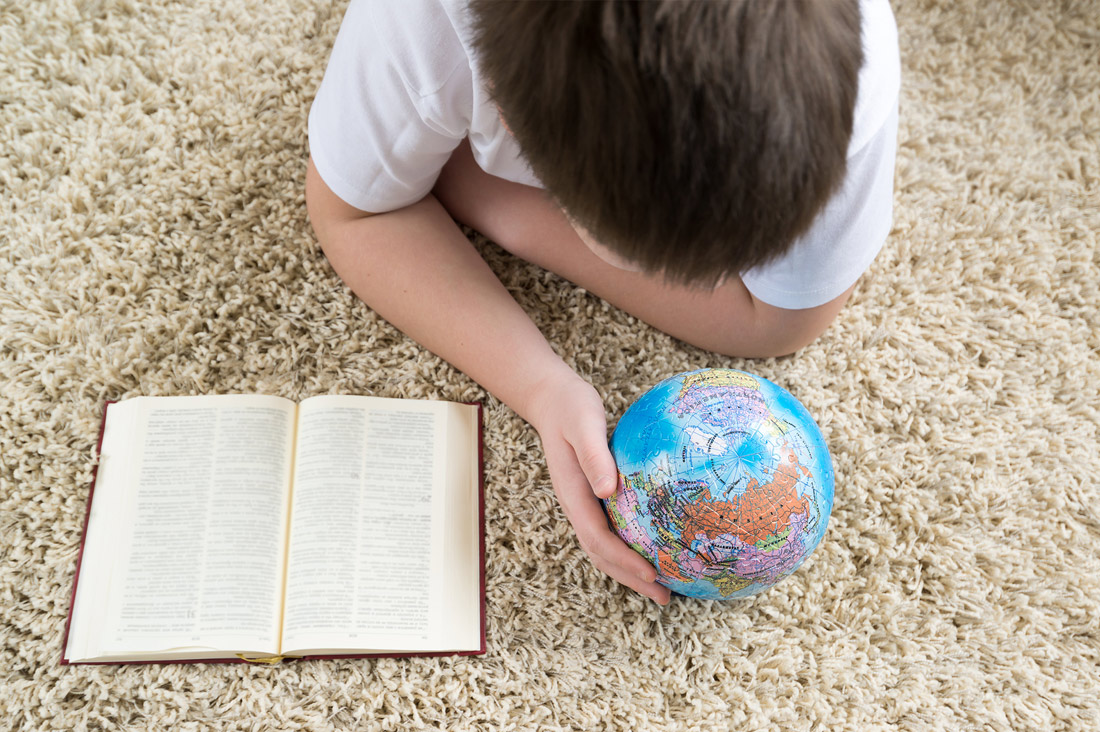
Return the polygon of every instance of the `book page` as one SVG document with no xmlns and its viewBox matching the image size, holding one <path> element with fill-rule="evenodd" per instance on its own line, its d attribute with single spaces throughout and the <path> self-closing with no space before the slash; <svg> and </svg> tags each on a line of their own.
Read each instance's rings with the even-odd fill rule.
<svg viewBox="0 0 1100 732">
<path fill-rule="evenodd" d="M 455 410 L 476 408 L 442 402 L 354 397 L 316 397 L 300 404 L 296 464 L 293 491 L 282 653 L 311 650 L 438 650 L 451 647 L 445 595 L 456 572 L 465 592 L 478 593 L 477 561 L 463 549 L 454 554 L 469 566 L 458 570 L 447 558 L 447 486 L 455 458 L 448 455 L 448 415 Z M 470 482 L 467 464 L 476 454 L 476 441 L 466 442 L 457 471 L 464 486 Z M 469 490 L 459 497 L 467 503 L 456 519 L 471 524 Z M 454 534 L 468 543 L 476 540 L 476 525 Z"/>
<path fill-rule="evenodd" d="M 89 617 L 98 617 L 101 634 L 87 649 L 91 656 L 208 649 L 273 653 L 277 649 L 295 404 L 279 397 L 232 396 L 136 398 L 110 407 L 103 456 L 110 482 L 97 483 L 93 506 L 97 526 L 112 526 L 108 544 L 85 545 L 85 564 L 101 568 L 96 582 L 86 585 L 83 567 L 77 593 L 87 590 L 105 599 L 98 611 L 89 610 Z M 112 428 L 114 420 L 130 422 L 132 428 L 119 431 Z"/>
</svg>

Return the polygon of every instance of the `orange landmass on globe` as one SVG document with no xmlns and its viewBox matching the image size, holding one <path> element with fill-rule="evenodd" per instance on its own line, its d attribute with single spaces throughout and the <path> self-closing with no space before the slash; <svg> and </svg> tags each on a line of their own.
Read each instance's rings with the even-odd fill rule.
<svg viewBox="0 0 1100 732">
<path fill-rule="evenodd" d="M 798 470 L 808 477 L 809 470 L 799 464 L 795 455 L 789 452 L 788 459 L 794 469 L 776 471 L 771 482 L 761 485 L 753 478 L 743 493 L 728 501 L 713 501 L 707 489 L 701 500 L 683 505 L 681 542 L 688 547 L 700 533 L 712 540 L 723 534 L 731 534 L 747 544 L 755 544 L 781 531 L 783 527 L 789 525 L 791 516 L 809 513 L 808 500 L 797 495 Z"/>
<path fill-rule="evenodd" d="M 657 554 L 657 569 L 662 576 L 679 581 L 690 581 L 690 579 L 682 574 L 675 560 L 667 548 L 659 548 Z"/>
</svg>

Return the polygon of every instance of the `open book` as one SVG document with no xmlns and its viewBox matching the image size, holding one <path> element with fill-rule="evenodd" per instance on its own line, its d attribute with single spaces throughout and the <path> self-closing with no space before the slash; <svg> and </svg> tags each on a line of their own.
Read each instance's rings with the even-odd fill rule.
<svg viewBox="0 0 1100 732">
<path fill-rule="evenodd" d="M 243 396 L 141 397 L 107 405 L 100 443 L 100 460 L 89 506 L 62 663 L 221 660 L 272 660 L 282 657 L 485 653 L 480 406 L 445 402 L 349 396 L 315 396 L 298 404 L 279 397 Z"/>
</svg>

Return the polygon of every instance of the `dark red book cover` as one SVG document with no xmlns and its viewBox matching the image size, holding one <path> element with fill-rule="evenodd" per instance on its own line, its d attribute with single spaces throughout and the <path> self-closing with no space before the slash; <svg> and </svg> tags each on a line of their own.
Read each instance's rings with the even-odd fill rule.
<svg viewBox="0 0 1100 732">
<path fill-rule="evenodd" d="M 93 474 L 86 507 L 84 523 L 62 643 L 61 665 L 123 665 L 197 663 L 270 663 L 285 660 L 381 658 L 461 656 L 484 655 L 487 651 L 486 626 L 486 597 L 484 469 L 484 429 L 483 406 L 477 402 L 463 402 L 477 407 L 478 421 L 478 515 L 480 648 L 476 650 L 456 651 L 421 651 L 405 653 L 349 654 L 306 656 L 282 656 L 267 660 L 218 658 L 205 659 L 118 661 L 83 661 L 73 662 L 65 657 L 72 618 L 88 526 L 102 448 L 108 410 L 115 401 L 107 401 L 104 406 L 96 450 L 97 459 Z"/>
</svg>

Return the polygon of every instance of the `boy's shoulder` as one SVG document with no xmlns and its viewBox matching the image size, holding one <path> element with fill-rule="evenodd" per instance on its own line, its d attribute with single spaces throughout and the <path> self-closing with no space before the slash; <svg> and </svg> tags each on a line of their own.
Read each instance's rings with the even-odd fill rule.
<svg viewBox="0 0 1100 732">
<path fill-rule="evenodd" d="M 399 75 L 412 94 L 427 96 L 437 93 L 457 70 L 469 68 L 468 42 L 469 26 L 466 20 L 467 2 L 460 0 L 352 0 L 342 22 L 340 34 L 360 39 L 357 45 L 362 59 L 368 55 L 386 62 L 386 66 Z"/>
<path fill-rule="evenodd" d="M 853 129 L 848 152 L 849 158 L 862 150 L 883 126 L 896 106 L 900 85 L 900 60 L 896 24 L 892 10 L 887 0 L 862 0 L 860 4 L 864 61 L 859 73 L 858 92 L 853 117 Z"/>
<path fill-rule="evenodd" d="M 351 0 L 309 114 L 309 151 L 323 180 L 340 199 L 361 210 L 379 212 L 401 208 L 425 196 L 451 152 L 465 138 L 469 138 L 480 166 L 495 176 L 529 185 L 537 184 L 512 137 L 504 133 L 500 118 L 474 61 L 466 0 Z"/>
<path fill-rule="evenodd" d="M 816 307 L 836 298 L 849 289 L 869 267 L 885 243 L 892 224 L 893 177 L 896 156 L 900 78 L 900 61 L 896 24 L 888 0 L 860 0 L 864 60 L 860 70 L 852 133 L 848 146 L 846 173 L 841 185 L 805 232 L 785 254 L 773 261 L 740 273 L 743 282 L 755 298 L 780 308 L 797 309 Z"/>
</svg>

